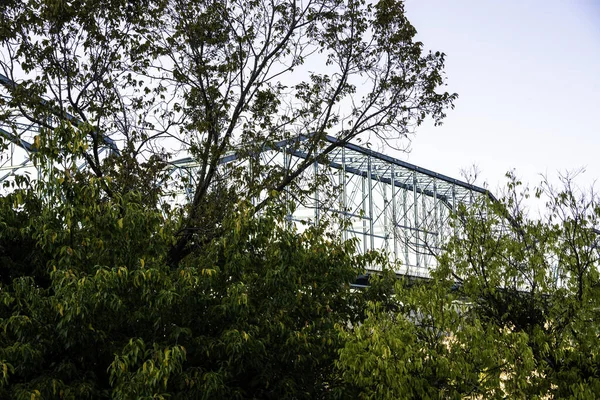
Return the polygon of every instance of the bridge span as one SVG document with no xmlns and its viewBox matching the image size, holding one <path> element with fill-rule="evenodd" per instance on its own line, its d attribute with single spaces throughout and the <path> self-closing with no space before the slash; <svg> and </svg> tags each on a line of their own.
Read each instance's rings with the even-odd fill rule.
<svg viewBox="0 0 600 400">
<path fill-rule="evenodd" d="M 465 182 L 389 156 L 355 144 L 347 143 L 336 148 L 325 157 L 321 157 L 296 180 L 295 188 L 310 194 L 298 200 L 292 191 L 285 191 L 286 200 L 294 199 L 297 207 L 289 212 L 288 223 L 301 223 L 316 224 L 325 219 L 336 223 L 336 229 L 343 239 L 355 239 L 358 251 L 385 250 L 393 263 L 397 261 L 398 274 L 427 278 L 430 269 L 436 265 L 435 254 L 453 231 L 450 223 L 450 215 L 460 203 L 468 206 L 483 196 L 490 196 L 486 189 Z M 0 123 L 0 136 L 6 145 L 0 156 L 0 188 L 10 185 L 10 181 L 17 175 L 28 174 L 35 179 L 37 175 L 37 170 L 31 160 L 32 153 L 36 151 L 33 143 L 40 130 L 38 126 L 23 119 L 16 119 L 10 126 Z M 261 163 L 291 170 L 310 156 L 297 142 L 306 138 L 296 138 L 293 146 L 291 141 L 282 141 L 261 150 L 259 156 Z M 184 177 L 193 183 L 194 170 L 200 165 L 193 159 L 189 157 L 170 162 L 169 179 L 174 182 Z M 101 152 L 118 154 L 118 147 L 112 139 L 104 137 Z M 224 167 L 229 163 L 243 162 L 234 151 L 220 159 Z M 314 185 L 316 175 L 327 181 L 323 184 Z M 336 143 L 336 137 L 326 136 L 326 144 Z M 6 78 L 0 75 L 0 84 L 7 85 Z M 77 124 L 77 119 L 69 116 L 72 123 Z M 192 195 L 189 190 L 179 195 Z M 311 182 L 317 190 L 310 190 Z M 87 167 L 83 161 L 79 168 Z"/>
<path fill-rule="evenodd" d="M 355 239 L 358 251 L 384 250 L 396 265 L 398 274 L 425 278 L 429 276 L 429 270 L 436 265 L 435 255 L 440 249 L 446 238 L 454 233 L 450 223 L 451 212 L 460 204 L 470 205 L 479 199 L 490 195 L 488 190 L 355 144 L 348 143 L 337 148 L 327 156 L 319 159 L 297 179 L 297 186 L 284 192 L 286 200 L 294 200 L 297 206 L 288 213 L 288 222 L 299 224 L 317 224 L 324 220 L 334 223 L 334 228 L 344 240 Z M 263 164 L 291 170 L 310 156 L 301 147 L 286 141 L 281 141 L 262 151 L 259 156 Z M 172 162 L 170 177 L 175 180 L 185 177 L 191 181 L 198 164 L 193 158 L 184 158 Z M 222 158 L 222 165 L 242 161 L 233 153 Z M 326 182 L 316 186 L 316 190 L 308 189 L 317 176 L 326 177 Z M 298 190 L 310 193 L 298 202 L 293 190 Z M 326 143 L 338 143 L 336 137 L 326 136 Z M 187 192 L 190 199 L 193 193 Z"/>
</svg>

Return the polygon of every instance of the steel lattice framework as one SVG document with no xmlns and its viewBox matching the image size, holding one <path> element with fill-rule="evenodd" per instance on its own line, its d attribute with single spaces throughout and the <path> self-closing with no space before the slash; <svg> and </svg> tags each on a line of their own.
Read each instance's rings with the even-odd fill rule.
<svg viewBox="0 0 600 400">
<path fill-rule="evenodd" d="M 342 143 L 327 156 L 321 157 L 297 179 L 296 189 L 306 190 L 318 175 L 327 181 L 323 186 L 302 199 L 288 216 L 289 222 L 317 224 L 324 219 L 335 222 L 335 227 L 343 239 L 355 239 L 358 251 L 385 250 L 396 266 L 398 274 L 427 278 L 430 269 L 436 265 L 434 256 L 447 237 L 453 233 L 449 220 L 451 213 L 460 204 L 470 205 L 480 197 L 489 195 L 487 190 L 354 144 Z M 5 188 L 17 174 L 30 174 L 34 179 L 39 176 L 30 158 L 35 149 L 32 145 L 35 135 L 39 134 L 39 128 L 33 124 L 16 120 L 9 125 L 0 125 L 0 133 L 10 144 L 0 155 L 0 185 Z M 297 144 L 305 138 L 293 142 L 283 141 L 269 147 L 260 152 L 260 161 L 266 165 L 275 165 L 279 168 L 292 170 L 310 156 Z M 166 185 L 178 189 L 179 193 L 171 201 L 179 202 L 192 195 L 194 176 L 198 163 L 192 158 L 183 158 L 170 163 Z M 232 152 L 221 159 L 221 164 L 225 170 L 228 164 L 242 165 L 245 161 Z M 104 151 L 118 153 L 118 149 L 112 140 L 106 137 Z M 294 199 L 294 194 L 291 190 L 285 193 L 285 200 Z M 4 85 L 12 83 L 0 74 L 0 83 Z M 328 136 L 324 139 L 329 143 L 336 143 L 336 138 Z M 176 185 L 184 178 L 191 183 L 187 185 Z M 86 168 L 83 161 L 78 168 Z M 78 124 L 74 117 L 71 123 Z"/>
<path fill-rule="evenodd" d="M 354 239 L 360 252 L 383 249 L 397 266 L 397 274 L 428 278 L 430 269 L 436 266 L 435 254 L 439 251 L 442 244 L 453 232 L 450 222 L 451 213 L 460 204 L 470 205 L 483 196 L 490 196 L 486 189 L 432 171 L 357 145 L 345 143 L 326 156 L 319 159 L 297 179 L 297 186 L 285 192 L 285 200 L 296 199 L 293 190 L 312 192 L 310 196 L 302 198 L 301 203 L 287 216 L 290 223 L 303 223 L 318 224 L 321 220 L 334 221 L 334 227 L 344 240 Z M 292 170 L 310 156 L 302 148 L 283 140 L 260 153 L 262 163 Z M 191 181 L 197 164 L 191 157 L 173 162 L 170 176 L 176 180 L 184 176 Z M 326 177 L 327 182 L 318 186 L 316 192 L 307 189 L 317 176 Z M 233 152 L 222 159 L 222 165 L 242 161 Z M 337 138 L 326 136 L 327 143 L 337 143 Z M 376 271 L 378 266 L 371 266 Z M 190 192 L 184 194 L 192 197 Z"/>
<path fill-rule="evenodd" d="M 317 195 L 312 206 L 314 217 L 318 222 L 320 212 L 331 212 L 340 214 L 347 222 L 347 227 L 342 232 L 344 239 L 354 238 L 358 239 L 359 249 L 365 252 L 371 250 L 386 250 L 393 261 L 400 261 L 399 273 L 417 276 L 427 276 L 429 268 L 435 266 L 435 258 L 431 256 L 438 251 L 445 238 L 452 234 L 449 222 L 450 213 L 460 203 L 470 205 L 477 197 L 488 194 L 484 189 L 469 184 L 367 149 L 349 143 L 331 154 L 329 163 L 326 167 L 331 171 L 331 179 L 339 189 L 337 209 L 321 209 Z M 330 142 L 336 138 L 327 137 Z"/>
</svg>

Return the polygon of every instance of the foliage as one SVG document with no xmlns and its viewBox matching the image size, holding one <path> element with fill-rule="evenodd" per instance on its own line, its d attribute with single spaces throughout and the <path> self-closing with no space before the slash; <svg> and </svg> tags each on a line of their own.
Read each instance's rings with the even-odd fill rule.
<svg viewBox="0 0 600 400">
<path fill-rule="evenodd" d="M 351 291 L 349 285 L 372 258 L 353 255 L 353 243 L 341 243 L 312 226 L 299 233 L 286 227 L 278 209 L 268 207 L 260 218 L 253 216 L 251 205 L 240 204 L 239 211 L 224 220 L 226 234 L 213 240 L 202 253 L 189 258 L 176 270 L 165 265 L 169 244 L 176 240 L 174 235 L 177 218 L 146 205 L 142 196 L 134 192 L 112 198 L 104 198 L 98 178 L 80 176 L 69 180 L 65 172 L 46 182 L 43 198 L 33 189 L 22 188 L 0 199 L 0 256 L 2 260 L 0 290 L 0 360 L 1 366 L 0 397 L 17 399 L 46 398 L 323 398 L 340 392 L 333 365 L 342 341 L 335 326 L 357 322 L 361 317 L 362 294 Z"/>
<path fill-rule="evenodd" d="M 353 243 L 340 243 L 321 228 L 309 227 L 300 232 L 286 229 L 278 193 L 299 180 L 304 170 L 344 143 L 369 137 L 395 144 L 428 117 L 440 124 L 457 95 L 443 92 L 444 53 L 425 53 L 400 1 L 384 0 L 374 3 L 361 0 L 194 1 L 172 0 L 147 1 L 35 0 L 26 2 L 0 1 L 0 150 L 11 144 L 23 146 L 40 174 L 36 181 L 23 176 L 7 180 L 0 202 L 0 322 L 3 334 L 0 338 L 0 397 L 21 399 L 52 398 L 319 398 L 346 395 L 333 364 L 344 341 L 337 328 L 361 321 L 367 299 L 375 301 L 389 291 L 389 285 L 357 294 L 348 285 L 372 259 L 353 255 Z M 189 156 L 196 165 L 174 188 L 192 194 L 187 205 L 169 203 L 171 161 Z M 303 151 L 306 158 L 292 166 L 263 165 L 256 154 L 285 143 L 286 151 Z M 221 165 L 221 159 L 233 151 L 247 162 Z M 317 176 L 311 189 L 322 183 Z M 328 134 L 338 141 L 325 141 Z"/>
<path fill-rule="evenodd" d="M 31 123 L 42 128 L 34 144 L 54 149 L 51 162 L 58 162 L 62 151 L 70 152 L 68 135 L 62 136 L 55 131 L 64 125 L 87 139 L 88 147 L 78 150 L 78 164 L 84 163 L 98 178 L 115 175 L 123 179 L 106 182 L 101 189 L 111 198 L 135 188 L 158 197 L 162 185 L 161 165 L 178 157 L 191 157 L 198 165 L 191 180 L 181 184 L 193 194 L 180 222 L 178 239 L 170 248 L 168 263 L 174 268 L 187 255 L 219 235 L 220 222 L 209 205 L 216 187 L 225 178 L 236 183 L 234 199 L 257 197 L 286 188 L 320 157 L 325 158 L 333 149 L 353 139 L 378 138 L 393 144 L 405 137 L 428 116 L 439 124 L 457 96 L 439 90 L 443 85 L 444 53 L 425 53 L 422 43 L 414 40 L 416 30 L 406 18 L 401 0 L 297 0 L 257 1 L 169 0 L 150 1 L 40 0 L 24 2 L 8 0 L 0 3 L 0 78 L 0 127 L 11 142 L 21 143 L 23 127 Z M 289 170 L 260 163 L 256 153 L 286 140 L 291 151 L 301 148 L 307 158 Z M 237 168 L 225 177 L 218 162 L 232 148 L 253 166 Z M 109 148 L 120 157 L 105 157 L 101 150 Z M 327 134 L 339 140 L 334 143 L 324 141 Z M 61 138 L 54 147 L 48 146 L 57 137 Z"/>
<path fill-rule="evenodd" d="M 469 209 L 461 208 L 456 215 L 456 234 L 447 245 L 430 282 L 398 281 L 392 300 L 370 302 L 365 323 L 341 330 L 346 342 L 337 364 L 344 381 L 355 386 L 356 397 L 377 399 L 424 398 L 593 398 L 599 389 L 598 359 L 600 283 L 598 273 L 598 226 L 600 209 L 593 193 L 584 195 L 574 187 L 570 178 L 564 178 L 564 188 L 558 191 L 547 184 L 534 191 L 536 201 L 546 195 L 546 215 L 529 219 L 524 204 L 530 194 L 511 174 L 507 192 L 501 200 L 490 199 Z"/>
<path fill-rule="evenodd" d="M 394 145 L 428 117 L 440 124 L 457 95 L 442 92 L 444 53 L 426 53 L 398 0 L 182 1 L 7 0 L 0 4 L 0 148 L 23 141 L 31 123 L 38 128 L 26 148 L 42 179 L 16 178 L 0 202 L 0 397 L 20 399 L 141 398 L 591 398 L 600 391 L 598 334 L 599 330 L 598 221 L 600 210 L 596 197 L 580 195 L 567 178 L 561 192 L 546 185 L 533 196 L 549 195 L 545 217 L 530 219 L 522 207 L 521 184 L 513 177 L 504 198 L 456 210 L 456 234 L 448 243 L 431 280 L 415 281 L 384 274 L 363 292 L 352 291 L 348 285 L 370 263 L 384 264 L 381 255 L 355 256 L 352 243 L 341 243 L 320 227 L 288 228 L 278 194 L 300 178 L 304 170 L 346 142 L 367 137 Z M 192 194 L 188 204 L 173 207 L 166 200 L 170 161 L 188 155 L 199 166 L 178 187 Z M 292 152 L 301 150 L 306 158 L 292 166 L 263 165 L 257 153 L 280 146 Z M 248 162 L 221 167 L 221 159 L 232 150 Z"/>
<path fill-rule="evenodd" d="M 444 53 L 425 53 L 400 1 L 326 0 L 231 1 L 181 0 L 138 1 L 38 0 L 23 2 L 9 0 L 0 3 L 0 150 L 10 143 L 23 146 L 40 174 L 38 180 L 21 177 L 6 181 L 5 196 L 0 197 L 0 319 L 4 335 L 0 336 L 1 398 L 316 398 L 344 394 L 332 365 L 343 342 L 335 326 L 359 323 L 365 298 L 377 299 L 384 289 L 365 297 L 348 287 L 370 258 L 354 256 L 351 243 L 343 244 L 313 226 L 299 233 L 285 229 L 279 202 L 269 203 L 317 160 L 348 141 L 372 135 L 393 144 L 429 116 L 440 124 L 457 95 L 442 92 Z M 186 205 L 169 203 L 170 162 L 188 156 L 198 165 L 175 188 L 193 194 Z M 306 158 L 292 168 L 261 164 L 257 154 L 287 140 L 286 151 L 303 150 Z M 222 167 L 219 160 L 233 150 L 248 161 Z M 326 135 L 333 135 L 338 142 L 325 142 Z"/>
</svg>

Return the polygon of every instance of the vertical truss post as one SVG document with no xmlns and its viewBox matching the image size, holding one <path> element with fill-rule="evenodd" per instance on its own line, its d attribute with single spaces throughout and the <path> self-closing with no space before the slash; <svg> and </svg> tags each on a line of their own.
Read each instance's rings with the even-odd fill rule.
<svg viewBox="0 0 600 400">
<path fill-rule="evenodd" d="M 383 198 L 383 226 L 384 246 L 386 251 L 389 251 L 390 247 L 390 243 L 389 243 L 391 235 L 390 234 L 390 225 L 388 221 L 388 207 L 389 203 L 387 195 L 387 184 L 381 182 Z"/>
<path fill-rule="evenodd" d="M 398 258 L 397 233 L 397 225 L 398 225 L 396 209 L 396 204 L 395 173 L 394 166 L 392 163 L 391 168 L 391 191 L 392 213 L 392 230 L 393 240 L 394 260 L 395 262 Z"/>
<path fill-rule="evenodd" d="M 290 201 L 290 194 L 287 185 L 284 189 L 285 197 L 286 221 L 288 229 L 292 227 L 292 213 Z M 287 179 L 291 166 L 292 156 L 287 150 L 287 146 L 283 146 L 284 166 L 284 175 Z"/>
<path fill-rule="evenodd" d="M 410 232 L 408 225 L 408 221 L 407 198 L 407 192 L 406 188 L 402 188 L 403 198 L 403 219 L 404 241 L 404 252 L 405 264 L 408 269 L 409 263 L 409 247 L 408 243 Z"/>
<path fill-rule="evenodd" d="M 315 225 L 319 225 L 320 214 L 319 205 L 319 189 L 320 185 L 318 185 L 318 163 L 316 159 L 315 158 L 314 165 L 314 175 L 315 183 L 316 185 L 314 199 L 315 197 L 315 204 L 314 213 Z"/>
<path fill-rule="evenodd" d="M 366 253 L 367 251 L 367 226 L 366 217 L 367 219 L 366 210 L 366 184 L 367 176 L 361 176 L 362 193 L 361 204 L 361 216 L 363 228 L 363 252 Z"/>
<path fill-rule="evenodd" d="M 452 204 L 453 210 L 457 211 L 456 210 L 456 187 L 454 183 L 452 186 Z"/>
<path fill-rule="evenodd" d="M 346 166 L 345 151 L 345 147 L 342 147 L 341 151 L 342 157 L 342 168 L 338 171 L 340 171 L 340 177 L 339 181 L 341 185 L 341 191 L 340 189 L 341 199 L 340 204 L 342 215 L 342 220 L 344 225 L 342 231 L 342 238 L 344 241 L 348 240 L 348 218 L 346 189 L 347 185 L 346 178 Z"/>
<path fill-rule="evenodd" d="M 457 212 L 456 205 L 456 184 L 453 184 L 452 187 L 452 209 L 453 213 L 456 213 Z M 454 235 L 456 236 L 458 232 L 458 229 L 455 222 L 454 231 Z"/>
<path fill-rule="evenodd" d="M 416 267 L 418 268 L 420 267 L 419 244 L 420 236 L 419 238 L 418 205 L 417 186 L 418 182 L 416 174 L 416 171 L 413 171 L 413 204 L 414 226 L 415 245 Z"/>
<path fill-rule="evenodd" d="M 429 242 L 428 244 L 429 236 L 429 232 L 430 226 L 428 219 L 429 219 L 429 215 L 427 211 L 426 204 L 426 196 L 421 193 L 421 198 L 422 216 L 421 214 L 424 239 L 423 240 L 423 252 L 422 256 L 423 260 L 423 267 L 429 267 L 429 259 L 428 250 Z"/>
<path fill-rule="evenodd" d="M 370 250 L 374 250 L 374 222 L 373 201 L 373 197 L 372 188 L 373 184 L 372 179 L 372 167 L 371 156 L 368 156 L 367 160 L 368 178 L 367 176 L 368 189 L 368 193 L 369 219 L 370 244 Z"/>
<path fill-rule="evenodd" d="M 437 234 L 435 240 L 434 239 L 435 249 L 436 253 L 441 248 L 441 242 L 442 228 L 440 211 L 439 206 L 440 206 L 438 197 L 437 188 L 437 179 L 434 178 L 433 186 L 434 200 L 433 198 L 434 204 L 433 208 L 434 210 L 434 218 L 433 225 Z"/>
</svg>

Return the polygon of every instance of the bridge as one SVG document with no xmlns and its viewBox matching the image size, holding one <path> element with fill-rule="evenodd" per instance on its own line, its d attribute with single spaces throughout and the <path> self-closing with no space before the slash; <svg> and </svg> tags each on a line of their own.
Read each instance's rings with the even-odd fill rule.
<svg viewBox="0 0 600 400">
<path fill-rule="evenodd" d="M 451 213 L 460 204 L 471 205 L 480 197 L 490 195 L 486 189 L 465 182 L 389 156 L 355 144 L 346 143 L 337 148 L 326 157 L 320 158 L 297 179 L 298 187 L 306 189 L 317 175 L 327 177 L 327 193 L 319 189 L 304 197 L 294 210 L 290 210 L 288 217 L 289 223 L 317 224 L 324 219 L 336 222 L 342 239 L 355 239 L 358 251 L 384 250 L 393 262 L 398 261 L 397 274 L 428 278 L 430 269 L 436 266 L 435 255 L 445 241 L 453 232 L 449 222 Z M 0 135 L 9 146 L 0 154 L 0 186 L 9 191 L 11 181 L 18 175 L 28 174 L 35 180 L 39 174 L 31 159 L 32 153 L 36 151 L 32 144 L 40 128 L 34 124 L 24 120 L 8 126 L 0 124 Z M 261 163 L 292 169 L 310 156 L 300 146 L 291 145 L 289 141 L 282 141 L 260 151 Z M 193 180 L 194 170 L 200 166 L 193 158 L 187 157 L 170 161 L 168 175 L 170 181 L 175 182 L 184 177 Z M 109 138 L 104 138 L 103 152 L 118 154 L 118 146 Z M 220 159 L 222 165 L 241 161 L 234 151 Z M 0 74 L 0 83 L 4 85 L 12 84 L 9 79 Z M 180 200 L 193 193 L 181 191 L 178 195 Z M 326 136 L 327 143 L 336 143 L 336 137 Z M 285 192 L 286 199 L 290 199 L 294 193 Z M 82 162 L 78 168 L 86 168 L 86 163 Z M 78 123 L 75 117 L 70 117 L 74 124 Z"/>
</svg>

